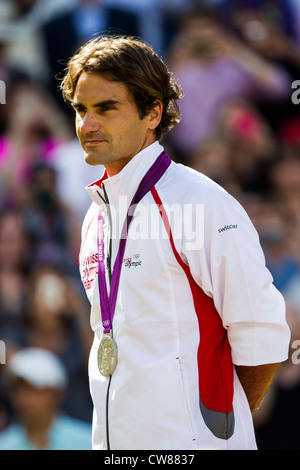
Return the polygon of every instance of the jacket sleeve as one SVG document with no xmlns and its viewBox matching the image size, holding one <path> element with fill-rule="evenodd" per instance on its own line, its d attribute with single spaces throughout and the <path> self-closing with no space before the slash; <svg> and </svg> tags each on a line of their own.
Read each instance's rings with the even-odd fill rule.
<svg viewBox="0 0 300 470">
<path fill-rule="evenodd" d="M 265 259 L 256 230 L 242 206 L 224 190 L 217 186 L 207 190 L 203 209 L 202 226 L 198 228 L 203 231 L 202 240 L 202 245 L 193 249 L 192 244 L 185 239 L 183 243 L 183 255 L 190 268 L 192 276 L 208 296 L 212 297 L 216 308 L 222 319 L 223 326 L 227 329 L 229 342 L 231 346 L 233 363 L 237 365 L 243 365 L 252 366 L 285 361 L 287 357 L 290 338 L 290 332 L 285 317 L 285 303 L 283 297 L 273 284 L 273 279 L 265 264 Z"/>
</svg>

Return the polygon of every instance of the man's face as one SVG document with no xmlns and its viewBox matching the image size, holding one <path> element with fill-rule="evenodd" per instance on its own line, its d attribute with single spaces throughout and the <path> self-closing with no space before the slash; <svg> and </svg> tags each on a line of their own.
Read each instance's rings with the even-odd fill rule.
<svg viewBox="0 0 300 470">
<path fill-rule="evenodd" d="M 155 129 L 161 120 L 161 104 L 159 103 L 144 119 L 140 119 L 137 108 L 126 86 L 121 82 L 108 81 L 99 74 L 83 72 L 80 76 L 76 87 L 72 104 L 76 112 L 76 131 L 84 152 L 85 161 L 92 165 L 104 164 L 110 176 L 119 172 L 133 156 L 155 141 Z"/>
<path fill-rule="evenodd" d="M 24 380 L 18 378 L 13 389 L 12 400 L 15 408 L 22 421 L 28 424 L 40 419 L 44 416 L 55 412 L 59 403 L 60 397 L 59 391 L 51 388 L 45 388 L 41 389 L 33 386 Z"/>
</svg>

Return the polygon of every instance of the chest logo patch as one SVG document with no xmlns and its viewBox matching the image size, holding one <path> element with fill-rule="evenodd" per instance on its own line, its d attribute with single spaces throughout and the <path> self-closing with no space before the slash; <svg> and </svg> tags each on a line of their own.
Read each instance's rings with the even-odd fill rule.
<svg viewBox="0 0 300 470">
<path fill-rule="evenodd" d="M 123 265 L 125 268 L 129 268 L 134 267 L 134 268 L 138 267 L 142 265 L 142 261 L 140 258 L 140 254 L 135 254 L 131 257 L 127 257 L 123 259 Z"/>
</svg>

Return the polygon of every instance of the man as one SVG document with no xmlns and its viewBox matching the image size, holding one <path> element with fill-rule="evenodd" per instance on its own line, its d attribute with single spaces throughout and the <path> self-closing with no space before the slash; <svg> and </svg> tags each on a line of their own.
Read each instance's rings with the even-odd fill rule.
<svg viewBox="0 0 300 470">
<path fill-rule="evenodd" d="M 266 268 L 256 232 L 244 211 L 232 197 L 208 178 L 186 167 L 176 164 L 165 154 L 158 140 L 179 121 L 177 100 L 183 95 L 166 66 L 149 46 L 134 38 L 116 37 L 99 37 L 84 45 L 70 61 L 62 86 L 63 96 L 71 102 L 76 112 L 76 130 L 88 164 L 106 166 L 103 176 L 87 188 L 93 202 L 83 223 L 80 262 L 81 277 L 91 304 L 91 324 L 95 334 L 89 362 L 90 389 L 94 403 L 93 444 L 94 449 L 256 449 L 251 413 L 259 405 L 280 363 L 287 358 L 289 335 L 282 297 L 272 284 L 272 278 Z"/>
<path fill-rule="evenodd" d="M 91 427 L 88 423 L 66 416 L 61 410 L 61 404 L 67 383 L 67 375 L 62 363 L 51 351 L 40 348 L 30 347 L 16 351 L 8 361 L 8 371 L 12 404 L 16 421 L 12 423 L 0 433 L 0 450 L 91 450 Z"/>
</svg>

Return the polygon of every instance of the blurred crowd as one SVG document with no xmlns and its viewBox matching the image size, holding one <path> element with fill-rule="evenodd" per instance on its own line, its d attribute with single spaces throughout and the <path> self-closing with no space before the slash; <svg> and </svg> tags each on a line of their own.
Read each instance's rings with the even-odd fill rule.
<svg viewBox="0 0 300 470">
<path fill-rule="evenodd" d="M 286 299 L 288 320 L 292 333 L 290 357 L 281 367 L 261 409 L 255 414 L 255 427 L 259 449 L 299 450 L 298 425 L 300 418 L 300 366 L 292 360 L 294 340 L 300 340 L 300 106 L 292 97 L 293 86 L 300 77 L 300 2 L 294 0 L 153 0 L 0 0 L 0 80 L 5 83 L 5 96 L 0 105 L 0 339 L 6 346 L 5 364 L 0 365 L 0 448 L 54 448 L 59 440 L 68 449 L 78 443 L 84 447 L 90 432 L 92 409 L 87 380 L 87 366 L 91 337 L 89 322 L 89 306 L 79 278 L 78 263 L 81 223 L 90 201 L 83 187 L 100 177 L 103 169 L 85 165 L 75 133 L 73 112 L 61 97 L 59 82 L 69 58 L 84 41 L 101 32 L 137 35 L 146 40 L 167 63 L 185 92 L 180 104 L 182 116 L 181 123 L 166 136 L 163 145 L 173 158 L 202 172 L 220 184 L 244 206 L 259 233 L 267 264 L 278 288 Z M 51 354 L 41 367 L 41 355 L 45 350 Z M 70 435 L 69 439 L 57 439 L 63 435 Z"/>
</svg>

